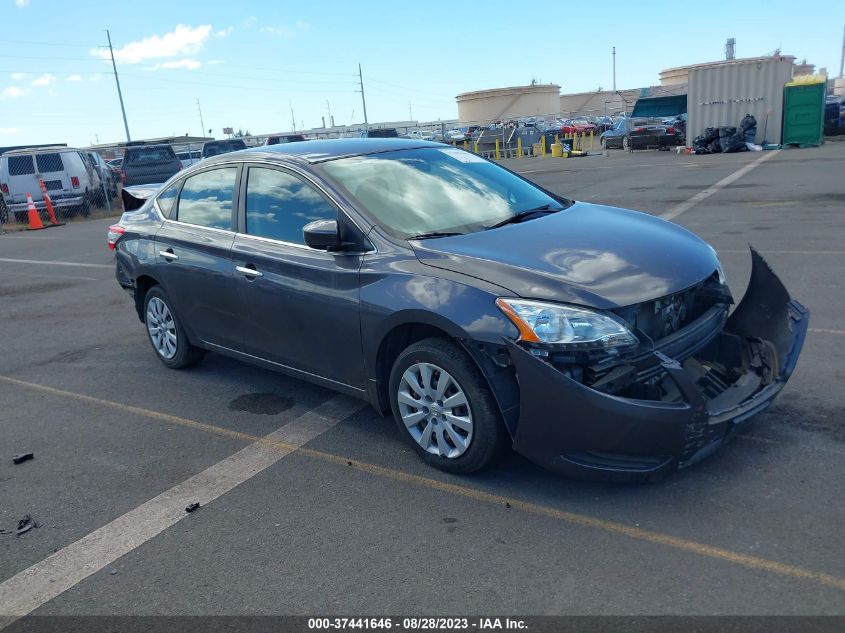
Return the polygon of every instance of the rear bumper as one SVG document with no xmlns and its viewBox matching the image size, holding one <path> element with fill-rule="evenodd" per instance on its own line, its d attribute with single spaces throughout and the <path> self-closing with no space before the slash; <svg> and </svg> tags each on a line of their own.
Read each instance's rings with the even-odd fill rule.
<svg viewBox="0 0 845 633">
<path fill-rule="evenodd" d="M 59 208 L 75 206 L 83 204 L 83 198 L 81 195 L 65 196 L 56 196 L 50 195 L 50 199 L 54 208 Z M 14 203 L 6 205 L 10 212 L 26 212 L 28 209 L 28 202 Z M 43 200 L 33 201 L 37 210 L 44 210 L 46 206 Z"/>
<path fill-rule="evenodd" d="M 656 350 L 653 355 L 681 395 L 671 401 L 630 399 L 601 392 L 575 381 L 511 341 L 506 342 L 520 385 L 520 416 L 514 439 L 514 449 L 538 464 L 569 475 L 608 481 L 655 481 L 674 470 L 691 465 L 718 450 L 745 421 L 768 407 L 789 379 L 797 363 L 808 328 L 809 313 L 799 302 L 790 299 L 787 291 L 762 258 L 752 250 L 753 266 L 751 281 L 745 296 L 718 336 L 741 343 L 741 354 L 730 354 L 715 341 L 713 348 L 718 361 L 729 365 L 741 356 L 744 370 L 737 380 L 713 398 L 705 396 L 699 379 L 677 361 Z"/>
</svg>

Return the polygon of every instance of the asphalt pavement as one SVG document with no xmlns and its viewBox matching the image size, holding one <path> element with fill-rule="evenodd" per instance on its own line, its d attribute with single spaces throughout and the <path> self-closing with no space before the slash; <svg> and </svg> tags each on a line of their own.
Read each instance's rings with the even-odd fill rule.
<svg viewBox="0 0 845 633">
<path fill-rule="evenodd" d="M 21 536 L 0 532 L 0 616 L 13 605 L 39 615 L 348 614 L 845 614 L 845 391 L 845 291 L 845 182 L 845 142 L 766 156 L 753 152 L 721 156 L 686 156 L 663 152 L 617 152 L 584 158 L 507 160 L 505 164 L 554 192 L 577 199 L 669 215 L 717 248 L 737 299 L 750 275 L 749 242 L 763 254 L 789 289 L 813 314 L 799 367 L 777 402 L 718 454 L 655 485 L 607 485 L 564 480 L 511 453 L 489 470 L 472 476 L 452 476 L 430 469 L 401 441 L 393 422 L 359 403 L 285 376 L 212 354 L 191 370 L 169 371 L 155 358 L 129 296 L 116 284 L 104 233 L 112 220 L 77 222 L 43 231 L 0 234 L 0 530 L 13 531 L 22 515 L 31 514 L 40 526 Z M 207 500 L 190 515 L 178 502 L 185 491 Z M 36 459 L 13 466 L 11 454 L 33 450 Z"/>
</svg>

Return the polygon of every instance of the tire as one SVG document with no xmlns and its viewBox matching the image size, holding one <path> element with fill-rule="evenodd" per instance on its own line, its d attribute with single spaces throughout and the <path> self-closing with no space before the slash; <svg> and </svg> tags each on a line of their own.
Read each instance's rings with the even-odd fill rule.
<svg viewBox="0 0 845 633">
<path fill-rule="evenodd" d="M 629 146 L 628 136 L 623 136 L 622 139 L 621 144 L 621 148 L 625 151 L 632 151 Z"/>
<path fill-rule="evenodd" d="M 204 351 L 192 345 L 189 341 L 185 332 L 173 311 L 172 304 L 166 292 L 159 286 L 153 286 L 147 293 L 144 300 L 144 322 L 150 343 L 156 355 L 163 364 L 172 369 L 180 369 L 196 364 L 204 355 Z M 167 331 L 159 337 L 157 333 L 163 330 Z"/>
<path fill-rule="evenodd" d="M 603 151 L 608 149 L 607 146 L 607 142 L 606 138 L 602 137 L 600 137 L 600 145 Z"/>
<path fill-rule="evenodd" d="M 81 217 L 86 217 L 90 216 L 91 211 L 90 206 L 90 200 L 87 194 L 83 197 L 83 202 L 77 207 L 78 213 Z"/>
<path fill-rule="evenodd" d="M 454 473 L 471 473 L 488 465 L 498 456 L 504 444 L 506 433 L 498 408 L 488 385 L 476 364 L 458 344 L 448 339 L 428 338 L 413 344 L 403 351 L 393 364 L 389 382 L 391 409 L 402 436 L 406 438 L 426 463 L 441 470 Z M 445 375 L 450 379 L 438 397 L 438 388 Z M 451 407 L 439 407 L 453 398 L 456 404 Z M 417 387 L 428 393 L 419 393 Z M 460 426 L 452 421 L 461 420 Z M 407 425 L 402 415 L 409 419 Z M 427 377 L 428 384 L 423 386 Z"/>
</svg>

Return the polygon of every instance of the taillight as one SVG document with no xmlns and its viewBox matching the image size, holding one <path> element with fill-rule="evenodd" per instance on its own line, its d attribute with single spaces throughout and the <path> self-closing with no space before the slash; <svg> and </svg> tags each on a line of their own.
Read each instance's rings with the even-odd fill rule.
<svg viewBox="0 0 845 633">
<path fill-rule="evenodd" d="M 79 188 L 80 186 L 80 182 L 78 177 L 72 175 L 71 180 L 71 184 L 73 188 Z"/>
<path fill-rule="evenodd" d="M 8 195 L 9 193 L 9 189 L 7 184 L 5 183 L 0 183 L 0 189 L 2 193 Z"/>
<path fill-rule="evenodd" d="M 666 128 L 666 133 L 669 134 L 675 134 L 676 132 L 676 130 L 672 127 L 671 126 Z"/>
<path fill-rule="evenodd" d="M 107 240 L 109 250 L 115 250 L 117 242 L 121 236 L 125 233 L 125 228 L 118 224 L 114 224 L 116 225 L 111 225 L 108 229 Z"/>
<path fill-rule="evenodd" d="M 646 128 L 641 127 L 637 127 L 632 130 L 634 132 L 640 133 L 646 131 Z"/>
</svg>

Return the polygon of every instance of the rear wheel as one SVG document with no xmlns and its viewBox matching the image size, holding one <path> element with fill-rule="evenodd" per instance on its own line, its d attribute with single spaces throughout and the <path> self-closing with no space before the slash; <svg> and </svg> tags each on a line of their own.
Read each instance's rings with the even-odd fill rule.
<svg viewBox="0 0 845 633">
<path fill-rule="evenodd" d="M 626 135 L 622 137 L 622 141 L 621 146 L 622 144 L 622 149 L 626 151 L 630 151 L 628 138 L 627 135 Z"/>
<path fill-rule="evenodd" d="M 400 354 L 392 368 L 389 385 L 392 411 L 401 433 L 428 464 L 445 471 L 459 473 L 469 473 L 481 469 L 493 461 L 503 445 L 506 433 L 495 401 L 487 383 L 477 366 L 462 348 L 452 341 L 438 338 L 429 338 L 413 344 Z"/>
<path fill-rule="evenodd" d="M 188 367 L 198 362 L 203 357 L 204 352 L 190 344 L 184 330 L 174 315 L 170 299 L 160 286 L 153 286 L 146 294 L 144 306 L 144 319 L 149 340 L 159 359 L 167 366 L 174 369 Z"/>
</svg>

